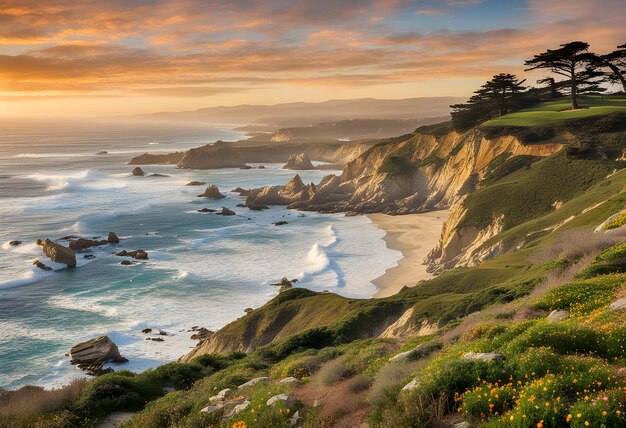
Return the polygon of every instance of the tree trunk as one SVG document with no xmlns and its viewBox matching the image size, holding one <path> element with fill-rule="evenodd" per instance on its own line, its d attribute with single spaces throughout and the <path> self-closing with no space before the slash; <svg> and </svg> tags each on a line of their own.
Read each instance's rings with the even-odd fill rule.
<svg viewBox="0 0 626 428">
<path fill-rule="evenodd" d="M 571 69 L 571 92 L 572 106 L 572 110 L 575 110 L 579 108 L 578 106 L 577 97 L 577 83 L 576 77 L 575 66 L 576 65 L 572 64 Z"/>
</svg>

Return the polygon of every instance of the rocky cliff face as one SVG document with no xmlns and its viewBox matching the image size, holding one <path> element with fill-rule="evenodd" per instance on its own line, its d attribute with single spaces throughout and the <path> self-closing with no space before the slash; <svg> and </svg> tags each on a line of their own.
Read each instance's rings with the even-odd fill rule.
<svg viewBox="0 0 626 428">
<path fill-rule="evenodd" d="M 563 144 L 542 144 L 524 145 L 516 137 L 508 136 L 489 138 L 478 128 L 464 133 L 451 132 L 441 136 L 417 133 L 402 141 L 393 141 L 376 145 L 347 164 L 340 176 L 328 175 L 318 185 L 310 184 L 298 192 L 284 191 L 279 185 L 272 189 L 256 189 L 247 200 L 248 206 L 261 206 L 277 204 L 285 204 L 294 209 L 328 212 L 405 214 L 451 207 L 451 215 L 445 225 L 439 245 L 432 251 L 428 260 L 432 271 L 438 272 L 457 266 L 474 266 L 485 258 L 496 254 L 504 249 L 500 245 L 485 250 L 480 247 L 503 229 L 502 218 L 494 218 L 492 224 L 485 228 L 471 227 L 459 227 L 465 214 L 464 203 L 465 196 L 480 187 L 483 180 L 495 168 L 494 163 L 521 156 L 545 157 L 560 151 Z"/>
<path fill-rule="evenodd" d="M 348 163 L 340 176 L 330 175 L 311 188 L 310 197 L 305 200 L 290 201 L 290 208 L 330 212 L 407 214 L 451 206 L 465 194 L 473 192 L 489 170 L 490 163 L 499 156 L 513 157 L 521 155 L 547 156 L 561 149 L 560 144 L 540 144 L 529 146 L 523 145 L 514 137 L 508 136 L 488 140 L 478 129 L 464 133 L 452 132 L 440 137 L 426 134 L 416 134 L 404 141 L 378 144 Z M 260 204 L 273 204 L 260 198 L 256 202 Z"/>
</svg>

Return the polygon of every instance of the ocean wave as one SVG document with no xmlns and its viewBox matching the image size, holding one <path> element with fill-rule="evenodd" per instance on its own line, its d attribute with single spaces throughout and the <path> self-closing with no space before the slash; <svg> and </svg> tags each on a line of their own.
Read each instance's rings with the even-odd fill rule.
<svg viewBox="0 0 626 428">
<path fill-rule="evenodd" d="M 47 190 L 52 191 L 57 191 L 61 190 L 68 191 L 76 191 L 83 190 L 86 184 L 107 178 L 106 176 L 99 172 L 91 170 L 84 170 L 80 172 L 72 174 L 60 174 L 56 175 L 52 174 L 44 174 L 38 173 L 27 176 L 26 178 L 47 185 Z"/>
<path fill-rule="evenodd" d="M 10 244 L 11 241 L 7 241 L 1 245 L 1 249 L 9 251 L 16 253 L 25 254 L 35 254 L 39 252 L 39 246 L 35 243 L 23 243 L 19 245 L 15 246 Z"/>
<path fill-rule="evenodd" d="M 45 276 L 50 274 L 49 272 L 41 271 L 42 270 L 36 271 L 33 269 L 21 275 L 21 276 L 3 281 L 0 281 L 0 289 L 5 289 L 28 285 L 37 282 Z"/>
<path fill-rule="evenodd" d="M 114 317 L 118 315 L 118 310 L 115 306 L 110 306 L 96 298 L 73 296 L 52 296 L 47 301 L 48 304 L 55 307 L 63 309 L 96 313 L 108 317 Z"/>
<path fill-rule="evenodd" d="M 306 258 L 308 263 L 308 265 L 304 273 L 307 274 L 313 274 L 318 273 L 323 271 L 330 265 L 330 261 L 326 253 L 318 243 L 315 243 L 311 249 L 308 253 Z"/>
</svg>

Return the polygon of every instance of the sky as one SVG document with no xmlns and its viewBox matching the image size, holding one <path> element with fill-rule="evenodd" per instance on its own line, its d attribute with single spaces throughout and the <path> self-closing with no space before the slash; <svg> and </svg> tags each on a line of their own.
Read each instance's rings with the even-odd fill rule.
<svg viewBox="0 0 626 428">
<path fill-rule="evenodd" d="M 594 52 L 605 53 L 626 42 L 626 16 L 623 0 L 279 0 L 252 1 L 248 0 L 0 0 L 0 117 L 69 116 L 113 116 L 162 111 L 180 111 L 221 105 L 258 104 L 372 97 L 390 99 L 429 96 L 467 96 L 492 75 L 501 72 L 515 72 L 532 83 L 540 76 L 524 73 L 523 61 L 542 51 L 576 39 L 589 42 Z"/>
</svg>

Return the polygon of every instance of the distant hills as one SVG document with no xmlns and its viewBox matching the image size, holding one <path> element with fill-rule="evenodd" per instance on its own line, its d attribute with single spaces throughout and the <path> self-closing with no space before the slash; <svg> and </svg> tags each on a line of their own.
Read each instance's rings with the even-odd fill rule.
<svg viewBox="0 0 626 428">
<path fill-rule="evenodd" d="M 458 97 L 424 97 L 395 100 L 386 100 L 369 98 L 342 100 L 332 100 L 316 103 L 299 102 L 270 105 L 250 105 L 224 106 L 205 108 L 192 111 L 174 112 L 163 112 L 134 116 L 148 120 L 186 121 L 235 124 L 249 124 L 253 123 L 278 125 L 282 127 L 291 126 L 305 126 L 327 121 L 336 121 L 350 119 L 412 119 L 429 118 L 449 115 L 451 105 L 465 100 Z"/>
</svg>

